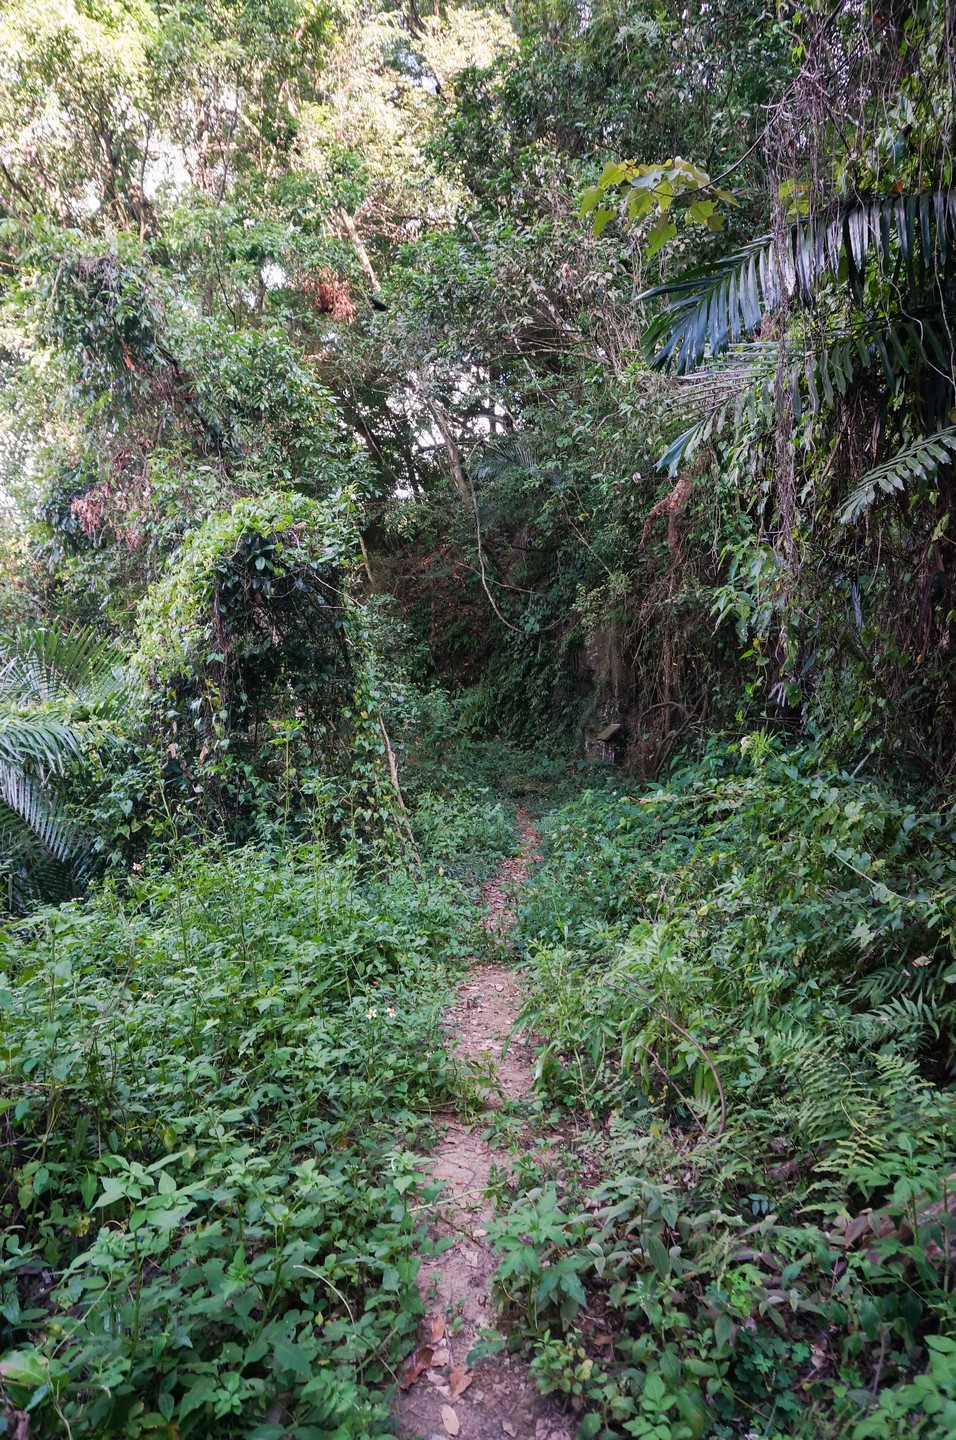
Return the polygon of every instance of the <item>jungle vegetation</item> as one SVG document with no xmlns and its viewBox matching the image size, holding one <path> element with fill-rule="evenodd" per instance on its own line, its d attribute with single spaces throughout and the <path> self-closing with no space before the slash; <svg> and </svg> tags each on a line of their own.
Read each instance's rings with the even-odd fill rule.
<svg viewBox="0 0 956 1440">
<path fill-rule="evenodd" d="M 545 1392 L 564 1397 L 580 1438 L 945 1437 L 956 1433 L 956 176 L 956 14 L 949 0 L 408 0 L 3 0 L 0 30 L 0 1436 L 348 1440 L 389 1434 L 389 1395 L 420 1318 L 417 1221 L 435 1109 L 474 1104 L 475 1076 L 442 1041 L 441 1016 L 466 957 L 489 947 L 475 902 L 482 879 L 516 844 L 516 800 L 539 812 L 545 856 L 522 896 L 515 949 L 538 1046 L 537 1125 L 572 1139 L 560 1186 L 530 1156 L 495 1193 L 501 1317 Z M 601 1314 L 614 1347 L 596 1352 L 588 1319 Z"/>
</svg>

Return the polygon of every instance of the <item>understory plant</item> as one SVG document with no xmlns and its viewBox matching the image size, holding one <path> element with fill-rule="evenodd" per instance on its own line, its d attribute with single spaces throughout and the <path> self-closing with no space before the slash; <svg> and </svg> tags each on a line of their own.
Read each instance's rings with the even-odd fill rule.
<svg viewBox="0 0 956 1440">
<path fill-rule="evenodd" d="M 81 626 L 68 631 L 56 626 L 23 626 L 0 641 L 0 913 L 75 894 L 88 871 L 92 835 L 88 817 L 98 791 L 102 793 L 105 762 L 123 754 L 131 727 L 137 690 L 120 648 Z M 82 796 L 89 804 L 69 804 L 71 790 L 74 802 Z"/>
<path fill-rule="evenodd" d="M 423 1244 L 410 1200 L 424 1189 L 411 1148 L 434 1107 L 456 1096 L 460 1070 L 443 1045 L 438 1020 L 463 911 L 459 888 L 441 876 L 357 875 L 354 859 L 328 859 L 312 846 L 304 851 L 180 850 L 165 869 L 137 871 L 122 890 L 108 886 L 89 903 L 39 911 L 0 932 L 0 1433 L 32 1436 L 147 1436 L 362 1437 L 387 1430 L 387 1388 L 415 1332 L 421 1305 L 414 1281 Z"/>
<path fill-rule="evenodd" d="M 703 757 L 643 794 L 589 792 L 554 815 L 546 827 L 547 864 L 528 888 L 521 919 L 532 991 L 522 1020 L 541 1035 L 537 1080 L 546 1105 L 585 1114 L 597 1127 L 590 1164 L 601 1180 L 516 1200 L 497 1221 L 500 1296 L 527 1334 L 548 1387 L 583 1395 L 582 1435 L 632 1435 L 681 1440 L 702 1436 L 947 1436 L 956 1418 L 956 1310 L 952 1297 L 956 1120 L 954 1065 L 956 826 L 952 812 L 920 810 L 885 782 L 828 769 L 810 749 L 793 748 L 760 732 L 734 746 L 714 740 Z M 531 1209 L 548 1201 L 548 1230 L 514 1287 Z M 578 1331 L 593 1366 L 583 1384 L 577 1339 L 556 1379 L 555 1339 Z"/>
</svg>

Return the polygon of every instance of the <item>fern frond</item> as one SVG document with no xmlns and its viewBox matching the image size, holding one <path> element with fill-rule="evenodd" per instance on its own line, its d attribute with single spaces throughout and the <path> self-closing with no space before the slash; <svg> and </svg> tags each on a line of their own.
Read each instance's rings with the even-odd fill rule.
<svg viewBox="0 0 956 1440">
<path fill-rule="evenodd" d="M 878 1008 L 855 1017 L 849 1028 L 851 1034 L 872 1049 L 889 1041 L 916 1043 L 926 1032 L 938 1038 L 939 1026 L 932 1005 L 924 999 L 899 995 L 887 1001 Z"/>
<path fill-rule="evenodd" d="M 839 514 L 841 524 L 851 524 L 869 509 L 879 493 L 886 494 L 903 491 L 915 478 L 932 479 L 942 465 L 950 464 L 956 452 L 956 427 L 951 426 L 916 442 L 901 451 L 891 459 L 866 473 L 848 498 Z"/>
</svg>

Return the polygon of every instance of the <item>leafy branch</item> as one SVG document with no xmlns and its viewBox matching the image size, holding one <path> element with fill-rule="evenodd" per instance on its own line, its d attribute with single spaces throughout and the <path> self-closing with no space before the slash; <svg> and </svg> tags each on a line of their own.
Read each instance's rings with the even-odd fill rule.
<svg viewBox="0 0 956 1440">
<path fill-rule="evenodd" d="M 676 156 L 659 164 L 642 164 L 632 161 L 608 162 L 596 184 L 583 191 L 579 209 L 580 219 L 592 215 L 593 234 L 598 237 L 619 212 L 607 204 L 608 193 L 623 187 L 626 191 L 624 210 L 627 221 L 635 225 L 652 215 L 656 217 L 648 236 L 647 254 L 654 257 L 678 232 L 675 216 L 680 213 L 690 222 L 702 225 L 714 233 L 723 229 L 724 217 L 717 208 L 720 203 L 735 205 L 739 203 L 731 193 L 715 184 L 707 173 L 691 162 Z"/>
</svg>

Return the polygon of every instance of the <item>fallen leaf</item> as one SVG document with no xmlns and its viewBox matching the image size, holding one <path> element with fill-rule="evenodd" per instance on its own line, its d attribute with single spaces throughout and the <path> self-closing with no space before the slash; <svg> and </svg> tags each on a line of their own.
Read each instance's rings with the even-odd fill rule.
<svg viewBox="0 0 956 1440">
<path fill-rule="evenodd" d="M 430 1323 L 431 1340 L 433 1343 L 440 1340 L 444 1336 L 445 1330 L 445 1319 L 444 1315 L 431 1316 Z"/>
<path fill-rule="evenodd" d="M 603 1333 L 594 1335 L 593 1344 L 600 1347 L 609 1346 L 613 1346 L 614 1341 L 612 1334 Z"/>
<path fill-rule="evenodd" d="M 433 1351 L 431 1346 L 423 1343 L 416 1347 L 399 1382 L 399 1388 L 403 1390 L 409 1389 L 429 1367 L 432 1359 Z"/>
<path fill-rule="evenodd" d="M 274 1404 L 265 1417 L 267 1423 L 277 1424 L 282 1421 L 290 1404 L 295 1398 L 295 1391 L 288 1390 L 281 1393 L 277 1396 Z"/>
<path fill-rule="evenodd" d="M 455 1411 L 450 1405 L 443 1405 L 440 1412 L 443 1425 L 448 1435 L 457 1436 L 460 1431 L 460 1424 Z"/>
<path fill-rule="evenodd" d="M 454 1367 L 449 1376 L 448 1381 L 451 1395 L 454 1399 L 461 1394 L 471 1385 L 473 1377 L 464 1366 Z"/>
<path fill-rule="evenodd" d="M 442 1339 L 434 1347 L 432 1359 L 432 1366 L 437 1369 L 443 1368 L 450 1364 L 451 1360 L 451 1354 L 450 1347 L 446 1339 Z"/>
<path fill-rule="evenodd" d="M 502 1421 L 502 1428 L 505 1432 L 507 1434 L 512 1437 L 516 1437 L 517 1432 L 513 1424 L 509 1421 Z"/>
</svg>

